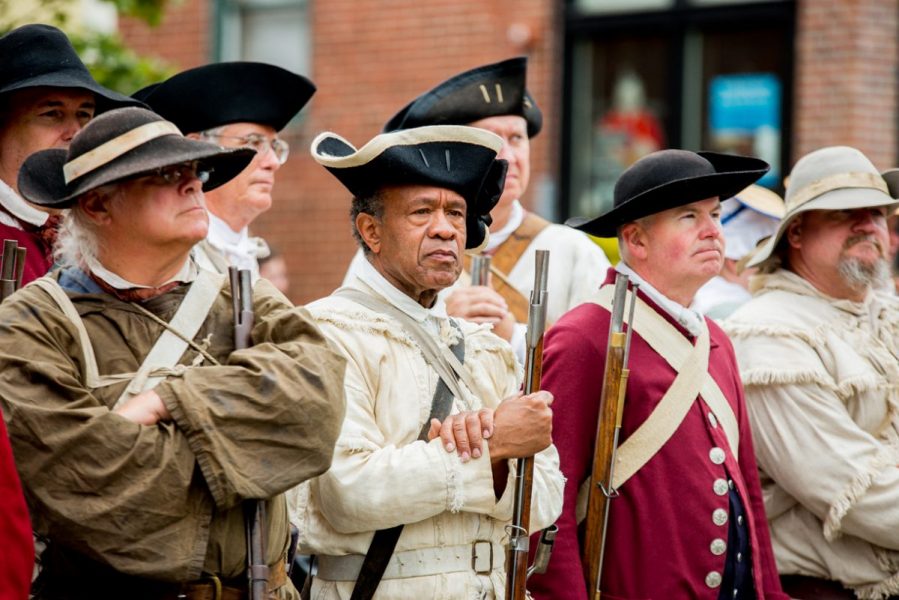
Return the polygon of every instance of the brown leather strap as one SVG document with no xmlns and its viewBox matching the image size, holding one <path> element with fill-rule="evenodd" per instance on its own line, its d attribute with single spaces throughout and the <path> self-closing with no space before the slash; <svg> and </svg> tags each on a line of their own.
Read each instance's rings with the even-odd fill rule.
<svg viewBox="0 0 899 600">
<path fill-rule="evenodd" d="M 527 323 L 529 307 L 529 299 L 524 295 L 508 281 L 508 275 L 537 235 L 545 229 L 550 223 L 541 217 L 531 212 L 527 212 L 522 222 L 509 238 L 500 245 L 492 255 L 491 268 L 491 287 L 505 299 L 510 310 L 518 323 Z M 465 255 L 465 270 L 470 272 L 470 257 Z"/>
<path fill-rule="evenodd" d="M 232 580 L 223 583 L 215 577 L 208 577 L 198 581 L 182 584 L 180 591 L 171 597 L 188 600 L 245 600 L 249 597 L 246 585 L 240 585 Z M 270 594 L 287 583 L 286 565 L 284 561 L 280 561 L 269 568 L 268 590 Z"/>
</svg>

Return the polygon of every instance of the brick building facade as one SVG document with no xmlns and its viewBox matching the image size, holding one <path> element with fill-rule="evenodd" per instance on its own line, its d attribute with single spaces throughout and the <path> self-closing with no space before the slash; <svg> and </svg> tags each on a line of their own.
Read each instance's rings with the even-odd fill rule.
<svg viewBox="0 0 899 600">
<path fill-rule="evenodd" d="M 529 87 L 546 114 L 544 130 L 532 143 L 532 176 L 529 194 L 524 203 L 543 212 L 566 201 L 557 197 L 567 168 L 559 160 L 568 137 L 563 129 L 566 93 L 574 83 L 565 77 L 566 41 L 575 11 L 560 0 L 460 0 L 440 3 L 415 0 L 331 0 L 324 2 L 308 2 L 311 39 L 311 76 L 319 90 L 299 120 L 282 135 L 291 143 L 291 158 L 278 174 L 274 207 L 255 222 L 253 228 L 287 256 L 293 301 L 304 303 L 328 293 L 339 284 L 354 249 L 348 218 L 349 198 L 342 186 L 309 158 L 308 147 L 314 135 L 324 130 L 335 131 L 359 146 L 376 134 L 385 121 L 415 95 L 462 69 L 524 53 L 530 57 Z M 859 147 L 881 168 L 895 166 L 897 147 L 897 23 L 899 8 L 895 0 L 799 0 L 795 5 L 795 31 L 792 36 L 792 89 L 787 89 L 788 153 L 784 161 L 787 167 L 801 154 L 822 145 L 847 144 Z M 213 60 L 216 4 L 209 0 L 186 0 L 170 8 L 161 26 L 151 30 L 142 24 L 123 19 L 119 28 L 128 44 L 142 54 L 158 56 L 183 69 Z M 677 7 L 687 0 L 672 0 Z"/>
</svg>

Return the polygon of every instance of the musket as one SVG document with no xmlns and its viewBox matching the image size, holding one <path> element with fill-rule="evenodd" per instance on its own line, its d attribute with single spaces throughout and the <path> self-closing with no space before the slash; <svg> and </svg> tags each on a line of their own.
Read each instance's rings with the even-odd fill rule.
<svg viewBox="0 0 899 600">
<path fill-rule="evenodd" d="M 509 544 L 507 560 L 507 573 L 506 600 L 524 600 L 526 596 L 526 584 L 528 572 L 528 559 L 530 528 L 530 519 L 534 464 L 534 456 L 520 458 L 517 462 L 512 523 L 508 526 Z M 531 394 L 539 390 L 542 372 L 543 341 L 546 324 L 547 296 L 547 285 L 549 250 L 537 250 L 535 260 L 535 283 L 530 299 L 529 314 L 526 337 L 526 351 L 524 393 Z"/>
<path fill-rule="evenodd" d="M 480 254 L 472 256 L 471 261 L 470 273 L 471 277 L 471 285 L 487 286 L 489 281 L 489 277 L 491 262 L 490 256 Z"/>
<path fill-rule="evenodd" d="M 268 589 L 269 569 L 266 562 L 266 545 L 264 526 L 267 520 L 264 500 L 246 500 L 244 507 L 247 542 L 247 557 L 250 600 L 264 600 L 268 598 Z M 252 289 L 251 274 L 249 270 L 239 270 L 232 265 L 229 269 L 229 274 L 234 314 L 234 340 L 235 350 L 244 349 L 250 346 L 254 317 L 252 302 Z"/>
<path fill-rule="evenodd" d="M 24 269 L 26 248 L 22 247 L 18 247 L 17 240 L 4 240 L 2 257 L 0 257 L 0 301 L 4 300 L 20 287 Z"/>
<path fill-rule="evenodd" d="M 592 472 L 590 481 L 582 558 L 582 566 L 589 594 L 592 589 L 592 600 L 599 600 L 601 596 L 601 579 L 606 540 L 610 501 L 619 495 L 613 485 L 614 469 L 629 371 L 627 364 L 633 327 L 634 310 L 638 285 L 633 285 L 627 333 L 622 332 L 628 281 L 628 276 L 619 273 L 616 278 L 603 382 Z"/>
</svg>

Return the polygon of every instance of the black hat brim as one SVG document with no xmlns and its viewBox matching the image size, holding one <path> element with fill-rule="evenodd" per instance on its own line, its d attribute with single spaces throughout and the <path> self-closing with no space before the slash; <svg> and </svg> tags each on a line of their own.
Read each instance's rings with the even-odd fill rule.
<svg viewBox="0 0 899 600">
<path fill-rule="evenodd" d="M 305 105 L 316 91 L 314 84 L 307 78 L 271 64 L 241 61 L 210 64 L 184 71 L 162 82 L 150 85 L 134 93 L 132 97 L 145 103 L 155 112 L 178 127 L 184 133 L 195 133 L 238 122 L 252 122 L 270 126 L 276 131 L 281 131 Z"/>
<path fill-rule="evenodd" d="M 597 237 L 615 237 L 621 225 L 650 215 L 712 197 L 717 197 L 724 200 L 734 196 L 763 176 L 770 168 L 767 162 L 756 158 L 704 152 L 698 154 L 712 163 L 717 172 L 670 181 L 632 197 L 595 218 L 575 217 L 566 220 L 566 225 Z"/>
<path fill-rule="evenodd" d="M 83 194 L 98 187 L 150 173 L 156 169 L 185 162 L 198 161 L 200 170 L 207 170 L 211 174 L 203 186 L 203 191 L 209 191 L 229 181 L 246 168 L 255 154 L 254 150 L 246 148 L 226 149 L 212 144 L 189 139 L 174 135 L 168 135 L 147 142 L 67 185 L 64 178 L 63 167 L 67 159 L 67 152 L 63 149 L 51 149 L 40 151 L 29 156 L 20 169 L 18 177 L 19 191 L 25 199 L 36 205 L 53 208 L 68 208 Z"/>
</svg>

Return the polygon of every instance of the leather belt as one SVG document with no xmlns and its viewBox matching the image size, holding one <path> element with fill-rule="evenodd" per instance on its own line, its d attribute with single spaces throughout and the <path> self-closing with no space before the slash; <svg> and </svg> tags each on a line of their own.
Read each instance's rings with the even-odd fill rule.
<svg viewBox="0 0 899 600">
<path fill-rule="evenodd" d="M 479 540 L 468 544 L 434 547 L 395 552 L 391 558 L 382 579 L 397 579 L 466 571 L 472 571 L 478 574 L 487 575 L 504 564 L 505 551 L 503 545 L 486 540 Z M 364 559 L 364 555 L 354 554 L 341 556 L 316 555 L 312 574 L 323 580 L 334 581 L 357 581 Z"/>
<path fill-rule="evenodd" d="M 161 600 L 247 600 L 248 596 L 247 583 L 242 581 L 239 585 L 234 579 L 223 582 L 216 576 L 208 576 L 199 580 L 181 584 L 179 591 L 173 594 L 168 594 Z M 286 563 L 281 561 L 269 568 L 268 593 L 273 592 L 282 586 L 287 582 Z"/>
</svg>

